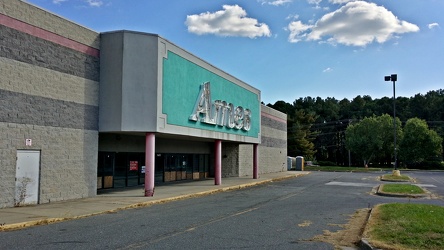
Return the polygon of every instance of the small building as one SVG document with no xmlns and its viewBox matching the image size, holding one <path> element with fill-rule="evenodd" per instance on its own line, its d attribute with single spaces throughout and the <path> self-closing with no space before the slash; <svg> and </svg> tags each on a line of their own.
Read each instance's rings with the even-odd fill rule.
<svg viewBox="0 0 444 250">
<path fill-rule="evenodd" d="M 216 186 L 222 184 L 222 178 L 245 176 L 257 178 L 263 173 L 286 171 L 287 135 L 286 115 L 261 104 L 261 94 L 259 90 L 193 55 L 158 35 L 124 30 L 99 33 L 86 28 L 20 0 L 11 0 L 0 5 L 0 97 L 0 129 L 2 137 L 0 148 L 0 208 L 28 204 L 37 204 L 95 196 L 98 189 L 145 185 L 145 196 L 154 196 L 154 186 L 158 183 L 214 178 Z"/>
</svg>

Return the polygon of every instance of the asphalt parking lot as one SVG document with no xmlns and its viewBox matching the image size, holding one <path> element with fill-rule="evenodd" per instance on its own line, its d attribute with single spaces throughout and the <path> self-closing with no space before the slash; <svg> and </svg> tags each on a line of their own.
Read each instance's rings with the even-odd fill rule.
<svg viewBox="0 0 444 250">
<path fill-rule="evenodd" d="M 175 249 L 308 249 L 334 249 L 336 245 L 319 240 L 318 236 L 329 234 L 332 238 L 335 232 L 340 232 L 357 210 L 370 208 L 377 204 L 395 202 L 423 203 L 444 205 L 443 200 L 438 197 L 431 199 L 411 199 L 378 196 L 373 193 L 374 188 L 382 183 L 377 178 L 384 173 L 313 172 L 300 177 L 268 182 L 258 185 L 206 195 L 157 204 L 142 208 L 130 209 L 47 225 L 27 228 L 22 230 L 0 233 L 0 241 L 5 243 L 6 249 L 29 249 L 29 242 L 33 242 L 33 249 L 73 249 L 106 247 L 111 248 L 126 248 Z M 416 179 L 418 185 L 426 185 L 428 190 L 441 195 L 444 173 L 410 172 L 410 176 Z"/>
</svg>

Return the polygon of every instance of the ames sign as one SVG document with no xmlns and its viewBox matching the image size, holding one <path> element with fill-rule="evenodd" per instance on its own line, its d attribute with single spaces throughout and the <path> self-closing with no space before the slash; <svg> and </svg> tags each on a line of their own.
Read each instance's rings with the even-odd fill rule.
<svg viewBox="0 0 444 250">
<path fill-rule="evenodd" d="M 249 131 L 251 127 L 251 111 L 240 106 L 235 107 L 232 103 L 228 103 L 222 100 L 216 100 L 212 103 L 211 97 L 210 82 L 206 82 L 201 85 L 200 91 L 194 107 L 193 112 L 189 117 L 189 120 L 202 122 L 208 124 L 229 127 L 227 128 L 241 129 L 247 131 Z"/>
</svg>

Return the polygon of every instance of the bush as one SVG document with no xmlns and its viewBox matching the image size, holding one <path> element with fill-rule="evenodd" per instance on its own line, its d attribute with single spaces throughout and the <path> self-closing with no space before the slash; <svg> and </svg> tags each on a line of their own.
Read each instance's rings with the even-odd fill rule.
<svg viewBox="0 0 444 250">
<path fill-rule="evenodd" d="M 426 161 L 422 164 L 424 164 L 425 169 L 439 169 L 443 170 L 444 168 L 444 164 L 443 162 L 433 161 Z"/>
<path fill-rule="evenodd" d="M 322 166 L 336 166 L 337 164 L 335 162 L 329 161 L 317 161 L 317 165 Z"/>
<path fill-rule="evenodd" d="M 444 170 L 444 162 L 438 161 L 424 161 L 422 162 L 406 163 L 407 168 L 412 169 L 416 169 L 433 170 Z"/>
</svg>

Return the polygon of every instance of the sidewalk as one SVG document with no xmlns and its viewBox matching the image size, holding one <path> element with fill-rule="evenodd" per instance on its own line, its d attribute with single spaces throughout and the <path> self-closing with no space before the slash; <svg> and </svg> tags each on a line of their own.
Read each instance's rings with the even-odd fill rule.
<svg viewBox="0 0 444 250">
<path fill-rule="evenodd" d="M 153 197 L 144 197 L 144 191 L 143 187 L 101 191 L 95 197 L 21 207 L 8 208 L 0 209 L 0 231 L 12 230 L 37 225 L 47 224 L 65 220 L 81 218 L 104 213 L 133 208 L 147 206 L 154 204 L 195 197 L 206 195 L 218 192 L 228 191 L 285 179 L 292 178 L 308 174 L 310 172 L 293 171 L 265 174 L 260 175 L 258 180 L 251 177 L 240 177 L 222 178 L 222 185 L 214 186 L 214 179 L 210 179 L 201 181 L 183 182 L 166 185 L 160 185 L 155 187 L 155 192 Z"/>
</svg>

